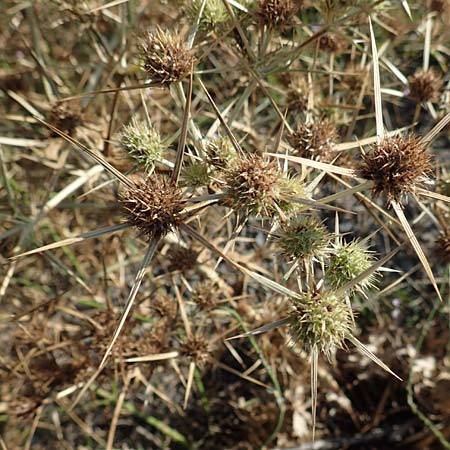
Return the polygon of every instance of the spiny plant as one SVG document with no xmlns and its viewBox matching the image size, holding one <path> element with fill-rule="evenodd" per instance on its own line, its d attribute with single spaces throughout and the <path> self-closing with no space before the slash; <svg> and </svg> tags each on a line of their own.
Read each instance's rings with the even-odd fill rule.
<svg viewBox="0 0 450 450">
<path fill-rule="evenodd" d="M 436 291 L 447 289 L 442 277 L 436 279 L 407 218 L 420 210 L 413 227 L 428 242 L 428 229 L 439 222 L 442 234 L 437 245 L 447 252 L 447 199 L 444 187 L 432 192 L 434 174 L 446 171 L 435 164 L 444 152 L 432 152 L 434 138 L 449 123 L 442 80 L 429 67 L 446 67 L 449 51 L 441 18 L 427 13 L 437 5 L 413 2 L 341 1 L 297 2 L 286 0 L 161 2 L 157 4 L 117 2 L 87 6 L 60 0 L 8 8 L 13 21 L 0 29 L 2 43 L 26 42 L 22 48 L 7 44 L 2 69 L 16 60 L 31 72 L 15 93 L 0 72 L 0 86 L 5 99 L 0 153 L 2 249 L 15 260 L 1 259 L 6 274 L 0 286 L 0 298 L 9 293 L 4 314 L 24 333 L 10 336 L 2 379 L 8 409 L 7 448 L 40 448 L 42 435 L 64 448 L 78 445 L 80 433 L 106 450 L 122 446 L 170 448 L 261 448 L 302 444 L 296 422 L 310 400 L 304 395 L 305 365 L 311 364 L 312 420 L 306 412 L 303 419 L 315 431 L 321 354 L 335 367 L 326 384 L 340 390 L 331 378 L 341 377 L 351 401 L 349 371 L 372 382 L 372 366 L 357 367 L 357 358 L 333 357 L 350 343 L 386 371 L 393 373 L 362 341 L 371 340 L 380 330 L 375 319 L 390 320 L 390 291 L 413 280 L 426 316 L 432 299 L 418 272 L 395 254 L 411 242 Z M 379 417 L 390 417 L 389 405 L 403 401 L 401 385 L 387 392 Z M 113 154 L 117 146 L 137 162 L 119 171 Z M 38 111 L 56 100 L 67 109 L 59 118 Z M 424 68 L 408 79 L 403 73 L 413 73 L 423 32 Z M 376 275 L 386 262 L 405 271 L 400 277 Z M 438 124 L 423 135 L 400 128 L 415 123 L 424 128 L 429 120 Z M 384 51 L 378 58 L 373 29 L 367 27 L 367 13 L 377 19 L 376 35 Z M 351 429 L 369 426 L 366 415 L 353 411 Z M 75 126 L 73 100 L 82 105 L 83 127 Z M 221 342 L 240 326 L 248 340 Z M 407 375 L 409 360 L 401 356 L 391 368 Z M 324 414 L 319 414 L 324 439 L 333 433 Z M 327 230 L 339 210 L 343 232 Z M 400 321 L 378 333 L 383 337 L 402 329 Z M 342 152 L 360 163 L 349 168 Z M 36 321 L 47 326 L 46 333 L 34 330 Z M 10 410 L 27 414 L 14 422 Z M 136 43 L 136 31 L 151 29 Z M 409 299 L 401 303 L 413 309 L 418 301 Z M 375 101 L 375 136 L 370 104 Z M 410 122 L 411 100 L 418 104 Z M 140 259 L 134 279 L 128 275 Z M 393 350 L 384 353 L 391 366 Z M 372 254 L 365 247 L 370 233 Z M 82 196 L 71 195 L 85 185 Z M 444 442 L 438 429 L 431 434 Z M 404 339 L 399 331 L 391 342 Z M 437 200 L 431 209 L 424 201 Z M 368 290 L 381 285 L 377 294 Z"/>
</svg>

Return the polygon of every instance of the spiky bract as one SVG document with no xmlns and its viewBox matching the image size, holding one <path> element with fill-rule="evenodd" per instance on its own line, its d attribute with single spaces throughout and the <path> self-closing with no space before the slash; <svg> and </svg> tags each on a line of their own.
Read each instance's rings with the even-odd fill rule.
<svg viewBox="0 0 450 450">
<path fill-rule="evenodd" d="M 205 145 L 206 157 L 207 162 L 212 166 L 217 169 L 222 170 L 228 167 L 232 161 L 236 159 L 237 155 L 235 150 L 232 145 L 231 141 L 226 137 L 219 137 L 208 140 Z"/>
<path fill-rule="evenodd" d="M 206 32 L 216 30 L 218 27 L 229 19 L 229 14 L 222 0 L 206 0 L 199 22 L 199 29 Z M 192 1 L 188 9 L 188 14 L 192 22 L 196 22 L 202 7 L 203 0 L 192 0 Z"/>
<path fill-rule="evenodd" d="M 259 155 L 253 154 L 240 159 L 236 159 L 224 173 L 224 178 L 229 205 L 237 210 L 243 210 L 250 214 L 273 217 L 279 211 L 287 212 L 291 209 L 290 198 L 304 195 L 303 183 L 296 178 L 289 179 L 279 168 L 275 161 L 266 161 Z"/>
<path fill-rule="evenodd" d="M 325 274 L 325 279 L 332 289 L 337 289 L 343 286 L 370 268 L 373 263 L 373 257 L 363 245 L 357 240 L 346 243 L 339 239 L 338 242 L 334 243 L 330 252 L 330 257 Z M 369 288 L 373 285 L 377 272 L 373 273 L 352 288 L 355 289 L 365 290 Z"/>
<path fill-rule="evenodd" d="M 409 86 L 409 96 L 418 103 L 438 102 L 443 88 L 443 80 L 441 75 L 433 68 L 426 70 L 420 69 L 415 72 L 416 73 L 408 78 Z"/>
<path fill-rule="evenodd" d="M 181 190 L 160 176 L 156 175 L 134 183 L 133 188 L 127 188 L 121 195 L 121 202 L 127 213 L 129 223 L 134 226 L 144 235 L 150 240 L 157 236 L 162 236 L 171 231 L 174 231 L 184 218 L 182 213 L 185 203 L 183 199 Z"/>
<path fill-rule="evenodd" d="M 334 350 L 343 347 L 344 341 L 353 331 L 354 326 L 351 312 L 344 299 L 336 295 L 332 292 L 307 294 L 303 298 L 293 300 L 294 311 L 290 315 L 289 331 L 292 343 L 296 344 L 300 343 L 308 350 L 316 348 L 329 357 Z"/>
<path fill-rule="evenodd" d="M 296 217 L 281 226 L 280 232 L 276 236 L 276 244 L 280 248 L 281 254 L 290 260 L 309 260 L 313 258 L 318 258 L 324 255 L 327 250 L 330 238 L 330 234 L 322 222 L 315 217 Z"/>
<path fill-rule="evenodd" d="M 139 45 L 140 55 L 143 63 L 143 67 L 152 81 L 168 84 L 181 81 L 187 75 L 191 69 L 194 59 L 193 55 L 179 35 L 172 32 L 162 30 L 158 28 L 153 32 L 148 32 L 145 38 L 140 40 Z"/>
<path fill-rule="evenodd" d="M 393 201 L 401 202 L 408 194 L 414 194 L 417 187 L 425 183 L 429 182 L 432 171 L 431 157 L 426 153 L 426 144 L 417 137 L 411 135 L 406 136 L 397 136 L 384 138 L 380 144 L 374 145 L 370 153 L 363 155 L 363 163 L 360 169 L 360 175 L 365 179 L 374 181 L 373 193 L 376 197 L 381 194 L 385 195 L 389 204 Z"/>
<path fill-rule="evenodd" d="M 210 180 L 210 171 L 208 165 L 201 161 L 196 161 L 184 166 L 181 173 L 183 184 L 194 189 L 202 187 L 207 186 Z"/>
<path fill-rule="evenodd" d="M 338 134 L 335 126 L 327 119 L 321 119 L 311 122 L 299 123 L 295 131 L 290 134 L 288 139 L 290 144 L 294 149 L 293 154 L 301 157 L 328 162 L 332 159 L 334 151 L 335 143 L 338 139 Z"/>
<path fill-rule="evenodd" d="M 134 120 L 128 125 L 124 126 L 121 136 L 121 143 L 123 147 L 132 158 L 148 172 L 150 172 L 154 167 L 155 162 L 161 159 L 166 148 L 166 147 L 162 142 L 159 132 L 154 128 L 149 126 L 144 122 Z"/>
<path fill-rule="evenodd" d="M 302 2 L 299 0 L 259 0 L 259 6 L 256 12 L 258 19 L 265 25 L 274 28 L 283 29 L 292 25 L 293 25 L 294 18 Z"/>
</svg>

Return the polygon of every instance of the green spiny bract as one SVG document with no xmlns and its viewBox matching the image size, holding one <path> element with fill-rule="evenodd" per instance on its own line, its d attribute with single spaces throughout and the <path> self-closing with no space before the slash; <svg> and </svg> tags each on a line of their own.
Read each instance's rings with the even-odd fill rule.
<svg viewBox="0 0 450 450">
<path fill-rule="evenodd" d="M 206 32 L 215 30 L 229 19 L 229 14 L 222 0 L 206 0 L 200 19 L 199 25 L 199 29 Z M 196 22 L 203 4 L 203 0 L 192 0 L 190 5 L 188 8 L 188 14 L 191 22 Z"/>
<path fill-rule="evenodd" d="M 323 293 L 305 294 L 304 298 L 292 300 L 294 309 L 290 314 L 289 331 L 292 345 L 300 344 L 304 346 L 307 351 L 316 348 L 329 357 L 334 350 L 344 346 L 344 341 L 353 331 L 354 327 L 351 312 L 344 299 L 336 295 L 332 292 L 325 292 Z"/>
<path fill-rule="evenodd" d="M 158 28 L 155 32 L 148 32 L 145 38 L 141 39 L 139 43 L 139 50 L 143 68 L 151 80 L 166 85 L 180 81 L 190 72 L 194 59 L 193 55 L 179 35 L 168 31 L 164 31 Z"/>
<path fill-rule="evenodd" d="M 373 257 L 363 245 L 357 240 L 346 243 L 340 239 L 331 246 L 330 255 L 325 274 L 325 280 L 332 289 L 337 289 L 343 286 L 370 268 L 373 263 Z M 358 289 L 363 291 L 373 286 L 376 275 L 373 273 L 353 287 L 353 289 Z"/>
<path fill-rule="evenodd" d="M 210 171 L 208 165 L 203 162 L 199 161 L 195 161 L 183 167 L 181 174 L 183 185 L 187 186 L 194 189 L 203 187 L 208 185 L 210 181 Z"/>
<path fill-rule="evenodd" d="M 227 203 L 233 208 L 237 210 L 242 210 L 249 214 L 272 217 L 281 211 L 285 211 L 289 209 L 289 203 L 290 197 L 297 197 L 300 183 L 290 180 L 279 168 L 275 161 L 266 161 L 259 155 L 253 154 L 240 159 L 236 159 L 223 173 Z"/>
<path fill-rule="evenodd" d="M 182 191 L 161 176 L 152 176 L 142 180 L 135 182 L 133 187 L 125 189 L 120 198 L 121 203 L 127 214 L 129 223 L 138 229 L 149 241 L 156 236 L 162 236 L 171 231 L 175 230 L 184 218 L 183 211 L 185 203 L 182 198 Z"/>
<path fill-rule="evenodd" d="M 288 222 L 282 225 L 280 231 L 275 235 L 276 243 L 279 248 L 282 255 L 292 261 L 307 261 L 313 259 L 318 259 L 326 254 L 330 238 L 330 234 L 322 222 L 315 217 L 295 217 Z"/>
<path fill-rule="evenodd" d="M 234 148 L 230 140 L 226 137 L 219 137 L 208 140 L 205 144 L 206 158 L 207 163 L 216 169 L 220 170 L 224 170 L 229 166 L 231 162 L 237 158 L 236 150 Z"/>
<path fill-rule="evenodd" d="M 131 124 L 124 126 L 121 136 L 121 145 L 136 162 L 145 169 L 147 173 L 152 171 L 155 163 L 162 158 L 166 147 L 162 142 L 159 132 L 152 127 L 150 127 L 144 122 L 133 120 Z"/>
<path fill-rule="evenodd" d="M 405 136 L 386 137 L 380 143 L 373 146 L 371 153 L 363 155 L 363 163 L 360 168 L 360 173 L 361 177 L 374 182 L 373 193 L 375 197 L 383 193 L 386 197 L 389 206 L 393 201 L 400 203 L 409 194 L 414 195 L 417 187 L 430 182 L 430 176 L 432 172 L 431 158 L 426 151 L 426 144 L 419 138 L 412 135 Z"/>
</svg>

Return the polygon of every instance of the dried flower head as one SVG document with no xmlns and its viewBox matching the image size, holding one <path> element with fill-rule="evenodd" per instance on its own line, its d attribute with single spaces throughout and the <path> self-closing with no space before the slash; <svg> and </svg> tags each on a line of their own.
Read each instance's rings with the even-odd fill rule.
<svg viewBox="0 0 450 450">
<path fill-rule="evenodd" d="M 287 178 L 279 168 L 275 161 L 266 161 L 259 155 L 253 154 L 235 161 L 224 173 L 224 179 L 229 202 L 232 207 L 237 210 L 245 210 L 247 213 L 252 214 L 272 217 L 276 214 L 281 203 L 286 203 L 288 195 L 289 183 Z M 294 196 L 294 191 L 290 193 Z"/>
<path fill-rule="evenodd" d="M 289 82 L 288 89 L 286 95 L 286 105 L 291 112 L 300 113 L 306 111 L 308 106 L 308 84 L 304 78 L 297 77 Z"/>
<path fill-rule="evenodd" d="M 178 247 L 170 251 L 168 255 L 169 261 L 169 271 L 181 271 L 185 273 L 195 268 L 198 264 L 198 260 L 199 252 L 190 247 L 187 248 L 179 246 Z"/>
<path fill-rule="evenodd" d="M 184 342 L 180 343 L 180 350 L 179 348 L 180 355 L 186 357 L 191 361 L 195 362 L 196 365 L 200 367 L 204 366 L 207 362 L 209 360 L 211 351 L 209 347 L 207 338 L 202 335 L 194 335 L 185 338 Z"/>
<path fill-rule="evenodd" d="M 436 255 L 437 253 L 445 264 L 450 264 L 450 229 L 445 229 L 447 230 L 442 231 L 436 241 L 435 245 Z"/>
<path fill-rule="evenodd" d="M 284 29 L 293 25 L 295 16 L 302 3 L 300 0 L 295 1 L 293 0 L 259 0 L 259 6 L 256 12 L 256 14 L 261 23 L 271 28 Z"/>
<path fill-rule="evenodd" d="M 373 258 L 370 252 L 357 240 L 346 243 L 340 239 L 334 243 L 330 252 L 330 256 L 325 275 L 325 279 L 332 289 L 337 289 L 343 286 L 370 268 L 373 263 Z M 358 289 L 363 291 L 373 286 L 377 272 L 374 272 L 366 278 L 353 287 L 353 289 Z"/>
<path fill-rule="evenodd" d="M 63 131 L 70 135 L 73 135 L 76 129 L 82 122 L 80 106 L 78 103 L 70 102 L 63 102 L 54 104 L 49 114 L 49 122 L 54 125 L 58 129 Z"/>
<path fill-rule="evenodd" d="M 159 132 L 154 128 L 149 126 L 144 122 L 133 120 L 131 124 L 124 126 L 121 136 L 121 145 L 133 159 L 135 159 L 138 164 L 145 168 L 146 172 L 151 172 L 154 167 L 155 162 L 161 159 L 166 148 L 166 147 L 162 142 Z"/>
<path fill-rule="evenodd" d="M 129 223 L 134 226 L 144 235 L 150 240 L 155 236 L 165 234 L 176 229 L 183 219 L 182 211 L 186 202 L 182 199 L 182 191 L 161 176 L 152 176 L 134 183 L 133 188 L 127 188 L 121 195 L 121 202 L 127 213 Z"/>
<path fill-rule="evenodd" d="M 291 338 L 293 344 L 301 343 L 309 350 L 316 348 L 329 357 L 336 348 L 342 348 L 344 345 L 344 341 L 352 332 L 354 327 L 351 312 L 344 299 L 335 295 L 333 292 L 307 294 L 301 299 L 297 299 L 293 300 L 294 311 L 290 315 L 290 326 L 289 331 Z"/>
<path fill-rule="evenodd" d="M 310 122 L 299 123 L 296 130 L 289 135 L 288 140 L 294 150 L 294 154 L 301 157 L 328 162 L 332 159 L 335 143 L 338 139 L 338 135 L 336 127 L 327 119 L 321 119 L 316 121 Z"/>
<path fill-rule="evenodd" d="M 409 86 L 409 96 L 418 103 L 438 102 L 443 88 L 443 83 L 442 76 L 434 69 L 432 68 L 428 70 L 419 69 L 415 72 L 416 73 L 408 78 Z"/>
<path fill-rule="evenodd" d="M 320 258 L 326 253 L 330 238 L 330 234 L 322 222 L 317 217 L 295 217 L 288 222 L 282 225 L 279 233 L 274 234 L 277 246 L 278 246 L 282 255 L 292 261 L 307 260 Z"/>
<path fill-rule="evenodd" d="M 164 31 L 158 28 L 155 32 L 148 32 L 147 36 L 139 41 L 139 47 L 140 56 L 143 62 L 143 67 L 152 81 L 168 84 L 181 81 L 187 75 L 191 69 L 194 59 L 193 55 L 179 35 L 168 31 Z"/>
<path fill-rule="evenodd" d="M 204 3 L 204 7 L 200 18 L 199 29 L 206 32 L 214 31 L 229 19 L 229 14 L 222 0 L 207 0 L 203 3 L 203 0 L 192 0 L 192 1 L 188 9 L 188 15 L 192 23 L 195 22 L 198 17 L 203 4 Z"/>
<path fill-rule="evenodd" d="M 220 299 L 221 290 L 219 286 L 215 281 L 207 280 L 202 282 L 197 285 L 192 293 L 192 299 L 200 309 L 208 309 L 217 305 Z"/>
<path fill-rule="evenodd" d="M 324 51 L 332 53 L 340 53 L 344 51 L 347 45 L 347 41 L 341 35 L 334 33 L 328 33 L 323 34 L 319 39 L 319 48 Z"/>
<path fill-rule="evenodd" d="M 396 136 L 383 139 L 380 144 L 376 144 L 373 148 L 371 153 L 363 155 L 363 163 L 360 169 L 360 173 L 363 178 L 374 181 L 373 193 L 376 197 L 382 193 L 386 196 L 389 205 L 393 201 L 400 202 L 408 194 L 414 194 L 417 187 L 424 183 L 429 182 L 432 171 L 431 159 L 426 150 L 426 144 L 412 134 L 407 136 Z"/>
</svg>

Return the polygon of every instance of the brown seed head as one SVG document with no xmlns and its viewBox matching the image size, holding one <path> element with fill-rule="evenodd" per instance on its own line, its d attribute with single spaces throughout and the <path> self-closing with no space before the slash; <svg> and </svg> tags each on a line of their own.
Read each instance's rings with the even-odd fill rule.
<svg viewBox="0 0 450 450">
<path fill-rule="evenodd" d="M 268 26 L 268 27 L 282 29 L 292 26 L 296 14 L 302 2 L 299 0 L 259 0 L 259 6 L 256 12 L 256 14 L 261 23 Z"/>
<path fill-rule="evenodd" d="M 312 122 L 299 123 L 296 130 L 287 138 L 294 151 L 294 155 L 306 158 L 328 162 L 333 158 L 334 149 L 335 143 L 338 139 L 338 134 L 335 126 L 327 119 L 322 119 Z"/>
<path fill-rule="evenodd" d="M 335 33 L 324 33 L 319 39 L 319 48 L 324 51 L 332 53 L 340 53 L 345 50 L 347 45 L 347 41 L 341 36 Z"/>
<path fill-rule="evenodd" d="M 409 96 L 418 103 L 434 102 L 438 102 L 443 88 L 443 82 L 442 77 L 434 68 L 427 70 L 419 70 L 413 75 L 408 78 L 410 95 Z"/>
<path fill-rule="evenodd" d="M 308 85 L 305 79 L 297 77 L 290 81 L 286 95 L 286 105 L 291 112 L 300 113 L 306 111 L 308 106 Z"/>
<path fill-rule="evenodd" d="M 185 273 L 196 268 L 198 261 L 199 252 L 190 247 L 186 248 L 180 246 L 172 250 L 171 250 L 168 256 L 169 260 L 169 271 L 181 271 Z"/>
<path fill-rule="evenodd" d="M 404 197 L 408 194 L 414 194 L 416 187 L 428 182 L 432 171 L 431 157 L 426 153 L 426 144 L 421 142 L 419 138 L 412 135 L 405 136 L 397 136 L 389 138 L 385 138 L 381 143 L 374 146 L 372 152 L 363 156 L 363 163 L 360 169 L 360 173 L 363 178 L 374 181 L 373 194 L 377 196 L 383 193 L 387 197 L 388 205 L 393 201 L 401 202 Z"/>
<path fill-rule="evenodd" d="M 201 335 L 192 335 L 185 340 L 180 346 L 180 355 L 184 356 L 193 361 L 197 365 L 201 367 L 205 365 L 208 360 L 210 356 L 210 349 L 206 337 Z"/>
<path fill-rule="evenodd" d="M 435 244 L 435 249 L 437 254 L 446 264 L 450 264 L 450 229 L 449 231 L 448 229 L 441 232 Z"/>
<path fill-rule="evenodd" d="M 280 181 L 283 175 L 274 161 L 267 162 L 259 155 L 254 154 L 236 161 L 225 173 L 225 181 L 230 202 L 233 208 L 239 210 L 245 210 L 251 214 L 264 215 L 273 216 L 276 212 L 275 202 L 279 199 L 280 189 Z"/>
<path fill-rule="evenodd" d="M 148 32 L 147 36 L 139 41 L 139 49 L 144 69 L 152 80 L 164 84 L 168 84 L 180 81 L 188 74 L 191 69 L 194 59 L 192 54 L 179 35 L 164 31 L 158 28 L 155 32 Z"/>
<path fill-rule="evenodd" d="M 59 129 L 65 132 L 70 135 L 73 135 L 77 126 L 81 124 L 81 112 L 79 104 L 71 102 L 72 103 L 64 102 L 54 104 L 49 114 L 49 122 Z"/>
<path fill-rule="evenodd" d="M 121 202 L 128 216 L 128 221 L 150 240 L 155 236 L 160 235 L 164 235 L 170 231 L 176 229 L 183 219 L 182 211 L 185 203 L 182 197 L 181 191 L 161 176 L 152 176 L 134 183 L 134 188 L 126 189 L 121 196 Z"/>
</svg>

